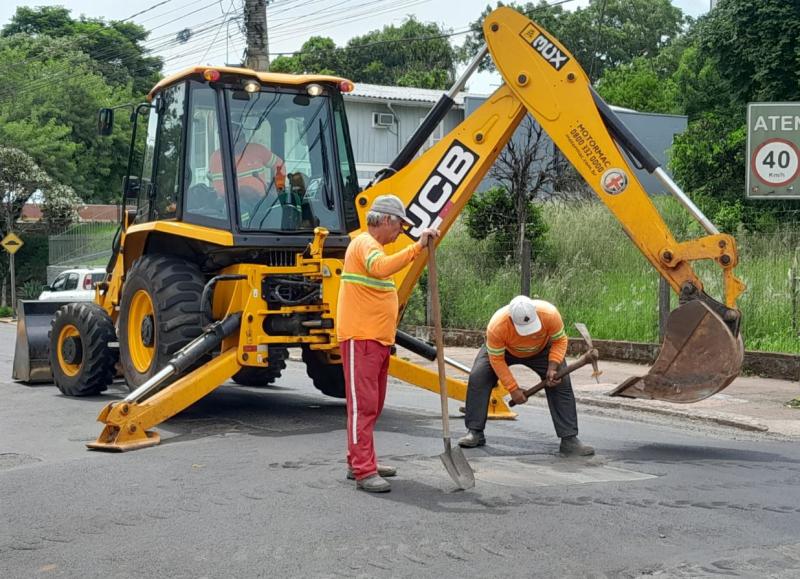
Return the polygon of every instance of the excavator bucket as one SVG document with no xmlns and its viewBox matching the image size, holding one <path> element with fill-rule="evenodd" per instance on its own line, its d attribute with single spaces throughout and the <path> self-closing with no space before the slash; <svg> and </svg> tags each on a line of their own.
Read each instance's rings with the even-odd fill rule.
<svg viewBox="0 0 800 579">
<path fill-rule="evenodd" d="M 725 388 L 738 376 L 742 365 L 744 353 L 743 343 L 740 335 L 734 336 L 727 324 L 708 305 L 698 300 L 693 300 L 675 309 L 670 315 L 667 322 L 665 340 L 657 359 L 647 376 L 629 378 L 609 395 L 614 396 L 651 399 L 680 403 L 693 403 L 709 397 Z"/>
<path fill-rule="evenodd" d="M 12 375 L 13 379 L 29 383 L 49 382 L 53 380 L 49 356 L 49 333 L 51 326 L 51 322 L 57 310 L 68 302 L 58 301 L 45 301 L 19 300 L 18 305 L 17 333 Z"/>
</svg>

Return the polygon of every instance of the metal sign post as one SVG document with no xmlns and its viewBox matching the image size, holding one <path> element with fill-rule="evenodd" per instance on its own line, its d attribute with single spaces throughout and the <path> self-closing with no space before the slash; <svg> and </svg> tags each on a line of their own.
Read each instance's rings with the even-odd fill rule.
<svg viewBox="0 0 800 579">
<path fill-rule="evenodd" d="M 748 108 L 747 173 L 746 194 L 750 198 L 800 199 L 800 103 L 749 103 Z"/>
<path fill-rule="evenodd" d="M 13 317 L 16 318 L 17 307 L 16 298 L 15 262 L 15 258 L 14 254 L 25 244 L 17 235 L 10 231 L 0 242 L 0 245 L 9 253 L 11 286 L 11 298 Z"/>
</svg>

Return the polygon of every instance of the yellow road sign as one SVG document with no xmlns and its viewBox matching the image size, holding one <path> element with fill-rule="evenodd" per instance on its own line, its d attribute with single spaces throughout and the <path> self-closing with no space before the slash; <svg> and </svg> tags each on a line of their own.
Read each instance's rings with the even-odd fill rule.
<svg viewBox="0 0 800 579">
<path fill-rule="evenodd" d="M 17 235 L 12 232 L 7 234 L 0 242 L 0 244 L 8 253 L 13 254 L 17 252 L 24 244 L 24 242 Z"/>
</svg>

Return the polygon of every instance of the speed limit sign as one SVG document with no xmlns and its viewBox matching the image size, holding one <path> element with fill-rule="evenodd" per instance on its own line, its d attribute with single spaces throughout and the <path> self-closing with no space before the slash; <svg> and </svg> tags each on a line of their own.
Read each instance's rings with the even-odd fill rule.
<svg viewBox="0 0 800 579">
<path fill-rule="evenodd" d="M 748 151 L 747 196 L 753 198 L 800 198 L 800 103 L 751 103 L 748 107 Z"/>
</svg>

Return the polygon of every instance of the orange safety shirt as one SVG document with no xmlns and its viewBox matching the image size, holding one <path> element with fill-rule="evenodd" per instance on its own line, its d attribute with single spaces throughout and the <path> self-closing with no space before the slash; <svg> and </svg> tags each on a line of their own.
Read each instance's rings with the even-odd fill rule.
<svg viewBox="0 0 800 579">
<path fill-rule="evenodd" d="M 367 232 L 363 232 L 351 241 L 346 252 L 337 309 L 337 335 L 339 341 L 350 339 L 359 340 L 375 340 L 386 346 L 394 344 L 398 320 L 399 308 L 398 298 L 394 282 L 391 276 L 403 269 L 418 256 L 422 248 L 416 243 L 392 255 L 387 256 L 382 245 Z"/>
<path fill-rule="evenodd" d="M 568 340 L 560 313 L 554 305 L 542 300 L 533 300 L 537 314 L 542 324 L 542 328 L 534 334 L 522 336 L 517 333 L 510 316 L 508 306 L 499 309 L 492 317 L 487 328 L 486 345 L 490 363 L 500 382 L 509 392 L 519 387 L 505 360 L 506 352 L 518 358 L 528 358 L 536 355 L 550 345 L 548 360 L 559 364 L 564 360 L 568 344 Z"/>
<path fill-rule="evenodd" d="M 236 164 L 238 187 L 251 189 L 263 195 L 274 175 L 276 189 L 284 190 L 286 176 L 285 165 L 282 159 L 264 146 L 257 143 L 249 143 L 243 150 L 236 155 Z M 217 193 L 223 193 L 224 189 L 221 156 L 220 151 L 215 151 L 210 158 L 209 176 Z"/>
</svg>

